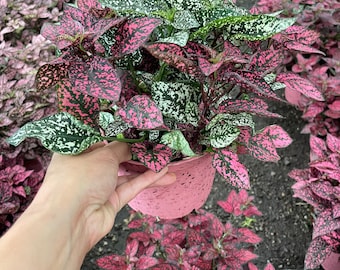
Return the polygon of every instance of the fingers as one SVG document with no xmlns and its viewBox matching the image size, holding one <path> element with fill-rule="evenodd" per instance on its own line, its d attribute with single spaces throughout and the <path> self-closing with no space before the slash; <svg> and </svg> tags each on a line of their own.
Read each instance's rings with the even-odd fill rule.
<svg viewBox="0 0 340 270">
<path fill-rule="evenodd" d="M 127 176 L 121 177 L 120 181 L 122 184 L 117 187 L 116 190 L 120 203 L 120 208 L 126 204 L 136 196 L 144 189 L 151 186 L 166 185 L 173 183 L 176 179 L 175 175 L 171 173 L 167 175 L 168 168 L 164 168 L 163 170 L 158 173 L 152 172 L 154 171 L 149 170 L 144 173 L 139 175 L 136 177 L 131 176 Z"/>
<path fill-rule="evenodd" d="M 118 164 L 131 159 L 131 154 L 129 145 L 127 143 L 115 142 L 111 142 L 103 147 L 106 151 L 109 150 L 110 150 L 110 154 L 112 155 L 113 160 L 118 161 Z"/>
</svg>

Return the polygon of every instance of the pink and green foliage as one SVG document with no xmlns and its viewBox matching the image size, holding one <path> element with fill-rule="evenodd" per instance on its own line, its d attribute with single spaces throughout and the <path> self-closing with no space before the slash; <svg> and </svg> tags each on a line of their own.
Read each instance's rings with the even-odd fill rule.
<svg viewBox="0 0 340 270">
<path fill-rule="evenodd" d="M 200 209 L 182 218 L 170 220 L 160 220 L 154 217 L 133 213 L 134 218 L 129 222 L 128 227 L 133 230 L 128 237 L 124 255 L 113 254 L 102 257 L 97 260 L 97 265 L 103 269 L 170 269 L 242 269 L 242 266 L 258 257 L 252 251 L 253 247 L 261 241 L 261 238 L 255 234 L 252 230 L 246 227 L 239 227 L 231 224 L 232 216 L 238 216 L 241 220 L 261 214 L 253 204 L 252 199 L 245 190 L 241 190 L 238 195 L 235 191 L 231 192 L 227 200 L 228 202 L 232 198 L 239 202 L 238 206 L 228 208 L 225 204 L 221 207 L 231 215 L 230 220 L 224 223 L 213 214 Z M 254 264 L 252 269 L 257 269 Z"/>
<path fill-rule="evenodd" d="M 82 148 L 66 150 L 62 145 L 56 145 L 55 141 L 65 143 L 66 135 L 59 139 L 41 136 L 45 146 L 75 154 L 84 150 L 79 142 L 97 142 L 99 130 L 103 139 L 138 143 L 131 149 L 136 149 L 135 158 L 157 172 L 172 160 L 209 151 L 215 152 L 214 167 L 232 184 L 242 188 L 250 188 L 247 169 L 237 160 L 243 146 L 244 152 L 262 160 L 275 162 L 279 159 L 275 148 L 288 146 L 288 138 L 285 143 L 276 145 L 268 129 L 256 133 L 252 116 L 281 117 L 269 111 L 264 98 L 283 100 L 274 92 L 280 84 L 273 73 L 279 69 L 283 59 L 282 51 L 264 42 L 262 47 L 258 44 L 293 24 L 295 19 L 280 19 L 265 15 L 251 15 L 248 11 L 227 3 L 211 3 L 211 8 L 217 12 L 206 13 L 203 1 L 198 9 L 188 10 L 195 22 L 187 22 L 186 14 L 176 10 L 176 4 L 170 9 L 164 7 L 164 2 L 155 0 L 152 7 L 141 4 L 121 3 L 116 7 L 113 2 L 102 1 L 106 7 L 93 0 L 77 1 L 77 6 L 65 4 L 59 24 L 46 23 L 40 32 L 58 46 L 60 56 L 54 61 L 42 66 L 36 76 L 37 87 L 42 91 L 57 87 L 59 108 L 64 112 L 57 119 L 73 119 L 67 113 L 95 129 L 86 129 L 91 134 L 89 139 L 73 140 L 69 145 Z M 19 131 L 9 141 L 16 145 L 21 142 L 23 136 L 37 136 L 42 129 L 40 124 L 49 122 L 43 121 L 36 125 L 25 126 L 37 129 L 30 132 Z M 110 123 L 100 126 L 102 111 L 111 114 Z M 242 141 L 240 135 L 243 127 L 250 127 L 248 139 Z M 277 126 L 271 126 L 283 138 L 288 136 Z M 239 39 L 240 46 L 233 45 L 233 39 Z M 249 45 L 249 52 L 245 53 L 241 47 Z M 206 34 L 210 34 L 208 42 L 202 42 Z M 84 130 L 82 125 L 77 122 L 77 129 Z M 231 27 L 220 27 L 231 23 Z M 183 40 L 183 29 L 187 32 Z M 48 141 L 54 145 L 47 146 Z"/>
</svg>

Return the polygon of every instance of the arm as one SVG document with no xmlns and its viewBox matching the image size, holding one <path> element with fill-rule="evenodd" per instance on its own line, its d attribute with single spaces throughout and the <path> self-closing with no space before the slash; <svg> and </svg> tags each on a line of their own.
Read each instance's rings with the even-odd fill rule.
<svg viewBox="0 0 340 270">
<path fill-rule="evenodd" d="M 107 145 L 97 144 L 89 152 L 76 156 L 64 156 L 55 154 L 48 169 L 43 183 L 33 202 L 6 234 L 0 240 L 0 269 L 28 269 L 40 270 L 53 269 L 79 269 L 86 254 L 99 240 L 109 232 L 113 225 L 116 214 L 123 206 L 145 188 L 157 182 L 158 186 L 172 183 L 176 178 L 172 175 L 167 173 L 167 168 L 157 174 L 150 171 L 136 176 L 117 177 L 119 163 L 130 159 L 130 153 L 127 145 L 122 143 L 112 143 Z"/>
</svg>

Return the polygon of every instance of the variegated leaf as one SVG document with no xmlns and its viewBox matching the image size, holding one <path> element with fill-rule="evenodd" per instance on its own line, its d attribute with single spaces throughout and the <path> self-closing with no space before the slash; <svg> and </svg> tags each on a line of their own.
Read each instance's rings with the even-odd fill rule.
<svg viewBox="0 0 340 270">
<path fill-rule="evenodd" d="M 164 144 L 168 146 L 172 149 L 182 153 L 184 156 L 188 156 L 191 157 L 196 155 L 192 150 L 188 142 L 184 136 L 181 131 L 177 130 L 164 134 L 161 138 L 160 143 Z"/>
<path fill-rule="evenodd" d="M 161 60 L 171 66 L 176 68 L 182 72 L 187 73 L 199 79 L 203 79 L 203 75 L 201 71 L 198 66 L 193 59 L 188 58 L 185 49 L 176 44 L 162 43 L 157 43 L 153 44 L 147 45 L 144 46 L 147 51 L 156 58 Z"/>
<path fill-rule="evenodd" d="M 180 31 L 182 32 L 178 32 L 171 36 L 166 38 L 162 38 L 158 40 L 158 42 L 165 43 L 172 43 L 180 46 L 183 47 L 187 44 L 189 37 L 189 33 L 186 31 Z"/>
<path fill-rule="evenodd" d="M 268 135 L 272 141 L 275 148 L 284 148 L 288 146 L 292 143 L 292 139 L 286 131 L 281 127 L 277 125 L 271 125 L 264 128 L 263 133 Z"/>
<path fill-rule="evenodd" d="M 58 82 L 64 78 L 67 78 L 69 65 L 65 63 L 59 63 L 57 64 L 46 64 L 40 67 L 36 75 L 35 80 L 36 86 L 38 90 L 42 90 L 50 88 L 56 85 Z"/>
<path fill-rule="evenodd" d="M 224 148 L 229 145 L 234 141 L 236 140 L 240 133 L 240 129 L 235 126 L 230 126 L 220 123 L 215 125 L 210 129 L 210 131 L 209 138 L 211 146 L 215 148 Z"/>
<path fill-rule="evenodd" d="M 124 108 L 120 108 L 117 113 L 127 124 L 139 129 L 153 129 L 159 127 L 163 125 L 163 117 L 161 111 L 154 101 L 149 98 L 148 96 L 144 95 L 136 95 L 129 100 Z"/>
<path fill-rule="evenodd" d="M 262 161 L 271 162 L 276 162 L 280 160 L 280 158 L 278 154 L 277 153 L 275 146 L 267 132 L 262 132 L 258 134 L 250 138 L 250 139 L 247 146 L 249 151 L 249 154 L 258 159 Z"/>
<path fill-rule="evenodd" d="M 196 28 L 200 26 L 199 22 L 197 21 L 193 13 L 188 10 L 177 10 L 174 16 L 172 26 L 180 30 L 188 30 L 194 28 Z"/>
<path fill-rule="evenodd" d="M 226 100 L 221 102 L 218 108 L 218 112 L 221 113 L 238 113 L 242 112 L 251 113 L 260 116 L 269 117 L 282 118 L 282 116 L 278 114 L 267 111 L 268 107 L 268 106 L 264 100 L 257 98 L 252 98 L 248 100 Z"/>
<path fill-rule="evenodd" d="M 111 51 L 115 58 L 121 58 L 123 55 L 130 54 L 137 50 L 140 46 L 146 42 L 149 36 L 152 32 L 161 22 L 161 20 L 154 18 L 142 17 L 144 18 L 137 18 L 131 19 L 127 21 L 117 30 L 118 32 L 115 37 L 117 42 L 112 46 Z"/>
<path fill-rule="evenodd" d="M 121 85 L 119 77 L 115 68 L 111 65 L 107 59 L 98 56 L 94 56 L 87 64 L 80 62 L 73 63 L 70 72 L 71 81 L 74 86 L 81 92 L 88 95 L 99 98 L 106 99 L 113 101 L 118 101 L 120 96 L 121 90 Z"/>
<path fill-rule="evenodd" d="M 111 113 L 102 111 L 99 114 L 99 122 L 100 128 L 101 126 L 104 130 L 105 129 L 113 122 L 114 122 L 114 117 Z"/>
<path fill-rule="evenodd" d="M 266 73 L 266 74 L 273 71 L 274 69 L 280 65 L 283 59 L 283 54 L 278 50 L 266 50 L 264 51 L 260 51 L 256 53 L 253 55 L 249 64 L 248 69 L 250 71 L 257 72 L 261 74 Z"/>
<path fill-rule="evenodd" d="M 58 85 L 57 92 L 58 102 L 60 111 L 64 111 L 74 116 L 79 120 L 86 124 L 88 124 L 95 128 L 98 126 L 98 119 L 99 115 L 100 107 L 99 99 L 95 97 L 90 96 L 78 91 L 71 83 L 69 79 L 63 79 Z"/>
<path fill-rule="evenodd" d="M 266 15 L 246 15 L 244 16 L 230 16 L 220 19 L 215 20 L 202 27 L 191 35 L 191 39 L 194 39 L 198 37 L 203 37 L 215 29 L 221 29 L 231 36 L 236 39 L 248 40 L 252 41 L 259 40 L 263 40 L 267 39 L 275 34 L 280 32 L 290 26 L 295 22 L 295 18 L 289 18 L 281 19 Z"/>
<path fill-rule="evenodd" d="M 162 112 L 164 116 L 169 118 L 174 119 L 180 123 L 190 123 L 196 127 L 199 119 L 198 114 L 198 108 L 199 98 L 200 94 L 198 89 L 188 84 L 182 83 L 176 83 L 156 82 L 151 85 L 151 91 L 152 97 L 155 102 Z"/>
<path fill-rule="evenodd" d="M 19 145 L 25 138 L 35 138 L 39 139 L 44 147 L 55 152 L 63 154 L 70 154 L 72 155 L 79 154 L 93 144 L 102 140 L 99 132 L 78 120 L 73 116 L 65 112 L 62 112 L 33 122 L 28 123 L 19 129 L 13 136 L 8 139 L 9 143 L 15 146 Z"/>
<path fill-rule="evenodd" d="M 255 124 L 251 115 L 247 113 L 243 113 L 233 114 L 224 113 L 216 115 L 209 123 L 206 127 L 207 131 L 216 125 L 221 125 L 239 127 L 244 126 L 248 126 L 254 129 L 255 125 Z"/>
<path fill-rule="evenodd" d="M 250 187 L 249 177 L 248 172 L 245 166 L 239 162 L 237 154 L 233 152 L 226 149 L 221 149 L 216 152 L 213 158 L 213 165 L 216 169 L 218 173 L 224 177 L 226 181 L 239 188 L 249 189 Z"/>
<path fill-rule="evenodd" d="M 308 80 L 299 76 L 299 75 L 293 73 L 289 73 L 285 72 L 287 73 L 282 73 L 277 75 L 277 81 L 278 81 L 285 84 L 287 88 L 298 92 L 301 93 L 307 97 L 311 98 L 318 101 L 324 101 L 324 98 L 320 90 L 318 89 Z"/>
<path fill-rule="evenodd" d="M 152 145 L 148 145 L 144 143 L 135 143 L 131 145 L 131 153 L 137 157 L 140 162 L 150 169 L 156 172 L 158 172 L 164 168 L 169 163 L 172 156 L 172 151 L 168 146 L 161 144 Z"/>
</svg>

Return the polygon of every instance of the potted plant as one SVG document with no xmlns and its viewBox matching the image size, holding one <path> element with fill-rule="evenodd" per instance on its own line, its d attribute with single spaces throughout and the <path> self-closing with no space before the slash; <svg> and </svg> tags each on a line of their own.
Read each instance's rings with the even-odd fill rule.
<svg viewBox="0 0 340 270">
<path fill-rule="evenodd" d="M 282 100 L 274 91 L 285 86 L 282 82 L 276 81 L 275 70 L 281 63 L 283 54 L 268 42 L 268 38 L 292 25 L 294 18 L 280 19 L 274 15 L 252 15 L 246 10 L 221 0 L 171 1 L 156 0 L 152 1 L 139 1 L 101 0 L 101 4 L 93 0 L 78 0 L 76 5 L 66 4 L 59 24 L 44 24 L 41 34 L 56 44 L 58 59 L 40 67 L 36 77 L 36 85 L 38 90 L 56 87 L 60 112 L 37 121 L 26 124 L 8 139 L 9 144 L 18 145 L 27 137 L 37 137 L 45 147 L 55 152 L 74 155 L 79 154 L 93 144 L 103 140 L 129 142 L 135 160 L 145 166 L 141 168 L 131 161 L 130 170 L 139 171 L 149 168 L 157 172 L 175 161 L 188 163 L 193 162 L 200 166 L 193 171 L 204 173 L 204 177 L 198 177 L 198 189 L 204 189 L 203 196 L 208 197 L 215 170 L 233 185 L 242 188 L 250 188 L 248 173 L 245 167 L 238 159 L 238 154 L 246 153 L 261 160 L 275 162 L 280 159 L 275 148 L 286 147 L 292 141 L 287 133 L 277 125 L 272 125 L 256 132 L 253 116 L 278 117 L 282 116 L 268 111 L 268 106 L 263 99 Z M 194 199 L 196 192 L 188 183 L 194 182 L 192 173 L 187 173 L 190 178 L 181 183 L 179 174 L 176 183 L 172 185 L 177 190 L 172 201 L 181 202 L 178 193 L 184 185 L 190 193 L 184 197 Z M 167 216 L 161 212 L 161 217 L 173 218 L 185 215 L 195 208 L 199 208 L 204 202 L 204 198 L 192 204 L 184 200 L 181 211 Z M 156 205 L 171 195 L 162 191 L 156 196 L 154 190 L 150 189 L 139 195 L 137 200 L 149 192 L 153 198 L 148 207 Z M 199 186 L 210 173 L 210 182 Z M 133 200 L 131 204 L 136 210 L 141 210 Z M 209 163 L 203 168 L 200 158 Z M 189 170 L 180 165 L 183 173 Z M 149 214 L 160 215 L 153 212 L 143 210 Z M 167 200 L 167 213 L 170 206 Z"/>
</svg>

